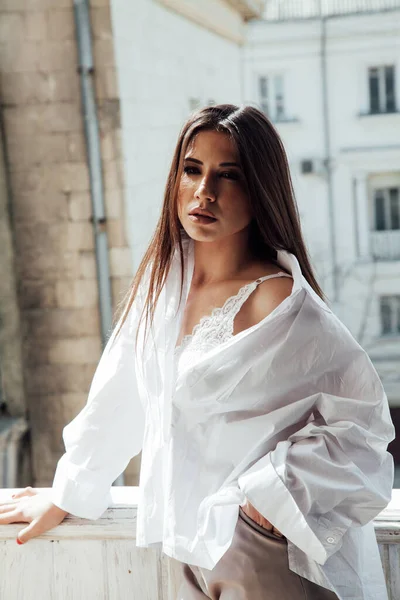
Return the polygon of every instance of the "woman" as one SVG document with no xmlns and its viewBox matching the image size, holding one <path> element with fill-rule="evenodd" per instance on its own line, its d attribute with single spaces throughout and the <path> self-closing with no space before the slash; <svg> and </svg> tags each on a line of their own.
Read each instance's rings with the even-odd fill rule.
<svg viewBox="0 0 400 600">
<path fill-rule="evenodd" d="M 51 501 L 45 502 L 29 488 L 1 507 L 0 523 L 25 520 L 31 523 L 18 535 L 22 543 L 59 523 L 67 513 L 96 520 L 108 507 L 111 485 L 133 456 L 143 449 L 137 527 L 137 546 L 161 544 L 164 552 L 182 562 L 183 583 L 178 599 L 267 600 L 371 600 L 385 600 L 387 596 L 372 520 L 390 501 L 394 464 L 386 446 L 395 436 L 384 391 L 370 359 L 326 305 L 310 264 L 300 227 L 286 156 L 280 138 L 266 117 L 255 108 L 221 105 L 205 108 L 191 116 L 180 133 L 167 182 L 161 219 L 134 280 L 123 312 L 98 365 L 86 406 L 63 431 L 66 452 L 57 465 Z"/>
</svg>

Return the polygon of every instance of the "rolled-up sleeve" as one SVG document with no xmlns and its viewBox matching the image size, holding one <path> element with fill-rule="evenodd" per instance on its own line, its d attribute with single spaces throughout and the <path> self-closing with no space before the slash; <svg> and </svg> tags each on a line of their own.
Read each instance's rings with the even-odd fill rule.
<svg viewBox="0 0 400 600">
<path fill-rule="evenodd" d="M 393 459 L 386 446 L 394 437 L 394 428 L 390 417 L 387 399 L 373 367 L 368 364 L 369 358 L 362 361 L 364 370 L 359 372 L 359 380 L 347 387 L 358 390 L 357 397 L 336 396 L 324 392 L 315 394 L 313 418 L 285 440 L 279 441 L 274 449 L 258 460 L 239 477 L 239 486 L 251 504 L 295 545 L 321 565 L 341 547 L 343 534 L 350 528 L 365 525 L 376 517 L 390 501 L 393 482 Z M 363 402 L 363 394 L 377 394 L 373 403 Z"/>
<path fill-rule="evenodd" d="M 138 392 L 135 373 L 135 341 L 138 317 L 138 305 L 134 302 L 117 337 L 118 323 L 103 352 L 92 381 L 86 405 L 81 411 L 63 430 L 63 439 L 65 446 L 65 452 L 58 462 L 52 488 L 52 502 L 69 513 L 80 517 L 94 520 L 100 517 L 110 504 L 110 490 L 113 483 L 124 470 L 132 457 L 138 454 L 141 449 L 144 429 L 144 413 Z"/>
</svg>

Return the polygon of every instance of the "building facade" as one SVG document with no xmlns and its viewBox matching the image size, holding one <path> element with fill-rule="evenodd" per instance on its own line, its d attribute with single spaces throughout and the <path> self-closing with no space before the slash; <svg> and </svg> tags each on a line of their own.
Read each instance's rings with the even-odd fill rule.
<svg viewBox="0 0 400 600">
<path fill-rule="evenodd" d="M 295 2 L 268 2 L 264 21 L 250 24 L 245 52 L 245 100 L 258 105 L 269 115 L 283 139 L 287 150 L 305 236 L 319 278 L 335 311 L 368 352 L 385 386 L 395 423 L 399 426 L 400 390 L 400 2 L 368 1 L 353 3 L 340 1 L 330 3 L 315 3 L 314 12 Z M 396 458 L 400 461 L 400 453 L 396 448 Z M 316 9 L 325 6 L 323 14 Z"/>
</svg>

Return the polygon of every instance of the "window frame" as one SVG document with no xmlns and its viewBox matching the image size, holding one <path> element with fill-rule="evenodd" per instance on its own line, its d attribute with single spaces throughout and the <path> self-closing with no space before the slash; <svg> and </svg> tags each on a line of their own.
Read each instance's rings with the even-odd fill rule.
<svg viewBox="0 0 400 600">
<path fill-rule="evenodd" d="M 380 326 L 381 337 L 395 337 L 400 336 L 400 294 L 382 294 L 379 298 Z M 388 316 L 390 323 L 389 328 L 385 327 L 385 322 Z M 384 315 L 384 310 L 388 310 L 388 314 Z"/>
<path fill-rule="evenodd" d="M 400 186 L 390 185 L 383 187 L 374 187 L 372 191 L 373 199 L 373 222 L 372 220 L 373 227 L 372 231 L 400 231 Z M 377 209 L 378 192 L 383 198 L 383 216 L 384 228 L 378 228 Z M 394 227 L 392 221 L 396 218 L 393 216 L 392 203 L 393 199 L 391 193 L 393 190 L 397 190 L 397 214 L 398 226 Z"/>
<path fill-rule="evenodd" d="M 368 108 L 369 114 L 388 114 L 397 112 L 396 83 L 396 64 L 380 64 L 382 65 L 369 66 L 367 70 L 367 86 L 369 98 L 368 99 Z M 372 72 L 377 71 L 378 98 L 378 105 L 376 110 L 373 106 L 373 100 L 371 87 L 372 81 Z M 392 99 L 388 94 L 388 80 L 387 76 L 390 68 L 392 75 Z"/>
<path fill-rule="evenodd" d="M 287 106 L 285 100 L 285 87 L 285 74 L 279 70 L 275 72 L 263 73 L 260 72 L 256 74 L 257 99 L 259 107 L 270 120 L 274 122 L 284 122 L 288 120 L 287 115 Z M 265 94 L 262 93 L 263 86 L 265 89 Z"/>
</svg>

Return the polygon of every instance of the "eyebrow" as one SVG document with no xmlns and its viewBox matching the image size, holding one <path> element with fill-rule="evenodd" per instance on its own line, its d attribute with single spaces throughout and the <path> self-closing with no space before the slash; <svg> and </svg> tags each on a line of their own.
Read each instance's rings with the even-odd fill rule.
<svg viewBox="0 0 400 600">
<path fill-rule="evenodd" d="M 234 166 L 240 168 L 240 166 L 238 163 L 234 162 L 222 162 L 224 163 L 220 163 L 219 166 Z M 185 157 L 184 160 L 189 160 L 198 164 L 203 165 L 203 162 L 197 159 L 190 157 Z"/>
</svg>

